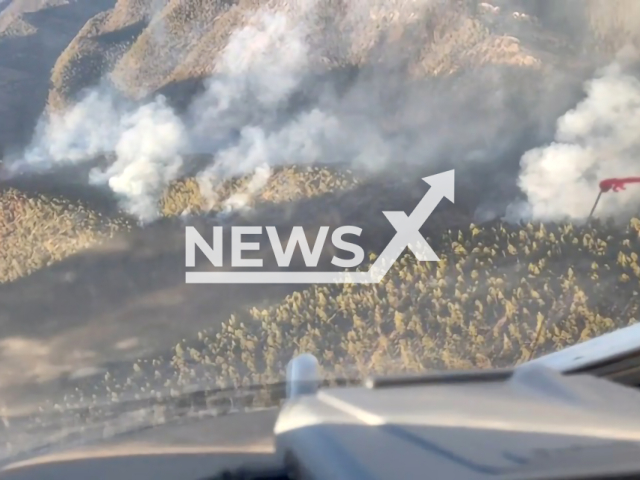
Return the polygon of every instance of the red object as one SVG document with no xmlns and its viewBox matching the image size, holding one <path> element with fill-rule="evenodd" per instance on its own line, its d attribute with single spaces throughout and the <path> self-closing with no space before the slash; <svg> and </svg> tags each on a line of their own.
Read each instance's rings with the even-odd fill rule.
<svg viewBox="0 0 640 480">
<path fill-rule="evenodd" d="M 602 180 L 599 185 L 602 192 L 607 192 L 611 190 L 617 192 L 621 190 L 625 190 L 625 185 L 631 183 L 640 183 L 640 177 L 628 177 L 624 178 L 613 178 Z"/>
</svg>

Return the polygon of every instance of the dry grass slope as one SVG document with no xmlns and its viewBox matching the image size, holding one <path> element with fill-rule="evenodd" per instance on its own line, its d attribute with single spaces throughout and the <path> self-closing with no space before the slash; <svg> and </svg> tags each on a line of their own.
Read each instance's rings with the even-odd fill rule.
<svg viewBox="0 0 640 480">
<path fill-rule="evenodd" d="M 52 70 L 51 81 L 52 86 L 48 99 L 48 108 L 54 111 L 61 111 L 68 107 L 75 96 L 85 88 L 96 85 L 104 75 L 108 73 L 122 56 L 126 54 L 144 26 L 149 14 L 149 0 L 119 0 L 113 9 L 101 12 L 91 18 L 77 34 L 58 58 Z"/>
<path fill-rule="evenodd" d="M 640 3 L 633 0 L 589 0 L 587 4 L 587 18 L 592 35 L 595 48 L 605 53 L 614 54 L 619 50 L 629 45 L 640 48 Z"/>
<path fill-rule="evenodd" d="M 194 214 L 220 210 L 224 208 L 223 202 L 237 195 L 242 196 L 243 203 L 250 207 L 258 203 L 278 203 L 289 202 L 350 188 L 357 184 L 357 180 L 348 172 L 342 172 L 319 167 L 289 167 L 276 169 L 262 188 L 253 194 L 248 193 L 246 189 L 251 180 L 250 176 L 233 179 L 224 182 L 215 189 L 211 199 L 202 195 L 198 182 L 193 178 L 184 179 L 173 184 L 161 201 L 161 209 L 163 216 L 173 216 L 188 212 Z"/>
<path fill-rule="evenodd" d="M 53 111 L 61 111 L 68 107 L 74 95 L 86 88 L 97 83 L 103 75 L 108 64 L 110 56 L 126 51 L 126 46 L 112 46 L 105 48 L 97 38 L 101 33 L 104 26 L 109 22 L 110 12 L 102 12 L 89 20 L 58 58 L 52 70 L 51 81 L 53 87 L 48 94 L 47 107 Z"/>
<path fill-rule="evenodd" d="M 401 0 L 375 8 L 350 9 L 343 1 L 323 0 L 317 4 L 317 15 L 311 24 L 308 39 L 311 46 L 312 64 L 325 68 L 363 65 L 380 53 L 379 45 L 382 40 L 391 50 L 401 44 L 412 58 L 409 67 L 412 74 L 418 76 L 446 74 L 476 65 L 505 64 L 533 67 L 539 66 L 538 58 L 515 38 L 490 29 L 484 17 L 470 10 L 464 1 L 453 0 L 441 6 L 434 6 L 425 11 L 416 8 L 412 2 Z M 198 0 L 176 1 L 168 3 L 130 44 L 120 46 L 118 53 L 113 53 L 114 65 L 109 77 L 121 91 L 136 99 L 172 84 L 205 77 L 216 71 L 218 58 L 233 32 L 251 21 L 251 13 L 267 5 L 275 11 L 287 14 L 295 25 L 299 14 L 290 3 L 244 0 L 233 3 L 220 0 L 209 2 Z M 92 54 L 91 44 L 87 42 L 87 28 L 83 30 L 60 58 L 55 70 L 65 72 L 64 78 L 54 72 L 52 95 L 60 98 L 51 102 L 54 106 L 61 105 L 78 91 L 77 85 L 87 86 L 87 81 L 79 81 L 73 77 L 85 75 L 84 70 L 74 67 L 75 60 Z M 99 31 L 124 29 L 115 19 L 127 19 L 122 10 L 133 7 L 121 0 L 104 18 L 91 19 L 105 24 Z M 367 12 L 368 18 L 360 18 L 362 12 Z M 145 10 L 141 7 L 134 12 Z"/>
<path fill-rule="evenodd" d="M 69 0 L 32 0 L 28 1 L 10 0 L 10 4 L 0 12 L 0 38 L 6 34 L 22 36 L 35 32 L 35 28 L 21 17 L 25 14 L 36 12 L 48 8 L 67 4 Z"/>
<path fill-rule="evenodd" d="M 131 222 L 123 217 L 109 218 L 91 209 L 90 205 L 75 204 L 63 199 L 46 197 L 45 195 L 29 196 L 14 189 L 5 189 L 0 196 L 0 283 L 13 281 L 97 244 L 119 232 L 125 232 L 131 229 Z M 251 195 L 246 195 L 246 187 L 252 177 L 245 177 L 227 180 L 216 187 L 212 195 L 222 202 L 236 195 L 240 195 L 248 207 L 258 202 L 283 203 L 350 188 L 357 182 L 349 173 L 316 167 L 302 168 L 293 167 L 277 169 L 263 188 Z M 225 207 L 220 203 L 212 205 L 202 196 L 197 182 L 192 177 L 174 183 L 161 200 L 159 206 L 163 216 L 170 217 L 182 214 L 187 211 L 193 214 L 220 211 Z"/>
<path fill-rule="evenodd" d="M 82 205 L 75 205 L 63 199 L 49 198 L 42 196 L 28 196 L 14 189 L 6 189 L 0 196 L 0 283 L 12 281 L 52 264 L 112 236 L 118 231 L 129 227 L 122 219 L 108 219 Z"/>
<path fill-rule="evenodd" d="M 102 61 L 100 72 L 107 74 L 120 90 L 131 97 L 139 98 L 169 85 L 206 77 L 216 71 L 218 58 L 233 32 L 250 22 L 251 13 L 265 6 L 290 16 L 294 24 L 298 13 L 291 3 L 254 0 L 204 2 L 200 0 L 170 1 L 158 12 L 152 11 L 148 0 L 119 0 L 115 8 L 92 19 L 61 56 L 54 71 L 50 103 L 60 109 L 82 88 L 98 82 L 91 64 Z M 413 76 L 443 75 L 480 65 L 516 65 L 525 68 L 541 67 L 540 56 L 553 57 L 557 47 L 535 20 L 522 20 L 505 13 L 497 20 L 494 15 L 470 7 L 470 2 L 453 0 L 424 9 L 416 8 L 414 3 L 403 0 L 360 8 L 357 2 L 351 7 L 341 0 L 321 0 L 316 7 L 317 11 L 308 36 L 312 54 L 311 62 L 321 68 L 356 66 L 372 61 L 375 56 L 403 45 L 403 54 L 410 57 L 408 68 Z M 634 15 L 624 15 L 635 10 L 636 5 L 625 0 L 616 0 L 613 7 L 601 0 L 592 0 L 583 6 L 587 22 L 587 38 L 574 38 L 581 49 L 587 44 L 610 55 L 629 41 L 637 43 Z M 91 40 L 105 33 L 128 32 L 126 42 L 113 35 L 106 41 Z M 523 40 L 511 35 L 524 29 L 529 32 Z M 139 31 L 128 30 L 135 22 L 141 22 Z M 545 37 L 544 42 L 531 39 Z M 381 41 L 387 48 L 379 49 Z"/>
<path fill-rule="evenodd" d="M 131 47 L 115 66 L 112 73 L 113 82 L 122 90 L 135 97 L 143 95 L 156 90 L 167 84 L 172 73 L 210 30 L 216 28 L 215 20 L 228 6 L 220 0 L 213 1 L 193 0 L 181 1 L 170 1 L 153 19 L 149 25 L 138 37 Z M 211 58 L 202 58 L 201 61 L 211 61 Z"/>
</svg>

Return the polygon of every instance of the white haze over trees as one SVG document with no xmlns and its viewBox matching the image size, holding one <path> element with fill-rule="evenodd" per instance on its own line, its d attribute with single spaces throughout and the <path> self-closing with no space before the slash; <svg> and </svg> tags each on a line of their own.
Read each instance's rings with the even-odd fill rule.
<svg viewBox="0 0 640 480">
<path fill-rule="evenodd" d="M 124 209 L 146 223 L 159 216 L 158 201 L 168 185 L 182 175 L 188 153 L 215 152 L 215 160 L 197 174 L 202 193 L 209 196 L 212 208 L 220 202 L 213 195 L 215 183 L 237 174 L 256 174 L 246 191 L 227 201 L 222 208 L 239 208 L 266 183 L 273 167 L 290 164 L 337 163 L 379 171 L 394 165 L 399 159 L 413 164 L 462 167 L 468 164 L 486 164 L 489 177 L 511 146 L 511 138 L 527 122 L 509 106 L 519 90 L 508 87 L 499 72 L 476 74 L 473 82 L 463 81 L 455 89 L 442 85 L 422 89 L 404 79 L 398 81 L 399 67 L 389 60 L 399 53 L 391 48 L 379 66 L 374 66 L 343 95 L 320 87 L 302 108 L 283 114 L 291 97 L 305 85 L 319 50 L 341 50 L 347 42 L 338 36 L 330 44 L 319 42 L 313 34 L 319 16 L 316 1 L 300 1 L 287 11 L 267 7 L 253 13 L 242 28 L 233 33 L 217 61 L 215 72 L 184 114 L 177 114 L 162 95 L 143 105 L 122 99 L 107 81 L 85 93 L 81 100 L 63 114 L 53 114 L 42 117 L 29 147 L 7 166 L 12 173 L 47 170 L 61 165 L 85 163 L 104 153 L 115 153 L 116 160 L 108 166 L 91 170 L 88 183 L 108 186 L 120 199 Z M 584 84 L 586 98 L 573 109 L 557 111 L 564 103 L 554 96 L 541 105 L 538 100 L 522 99 L 531 117 L 558 119 L 554 143 L 530 150 L 521 158 L 518 185 L 528 200 L 510 205 L 506 219 L 577 220 L 586 218 L 602 177 L 639 175 L 640 82 L 618 61 Z M 340 30 L 355 38 L 364 37 L 368 25 L 386 2 L 350 2 Z M 640 188 L 605 196 L 599 215 L 609 215 L 639 204 Z M 420 17 L 435 0 L 394 2 L 393 6 L 408 23 Z M 412 134 L 401 138 L 388 133 L 389 123 Z M 392 114 L 384 97 L 394 97 Z"/>
</svg>

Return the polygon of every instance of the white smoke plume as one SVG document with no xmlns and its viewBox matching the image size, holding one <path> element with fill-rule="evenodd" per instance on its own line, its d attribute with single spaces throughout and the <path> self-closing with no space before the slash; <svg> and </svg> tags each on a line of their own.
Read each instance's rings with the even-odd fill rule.
<svg viewBox="0 0 640 480">
<path fill-rule="evenodd" d="M 105 95 L 98 90 L 91 92 L 80 102 L 75 105 L 63 115 L 55 115 L 48 117 L 43 117 L 36 128 L 34 140 L 28 149 L 22 154 L 22 158 L 18 161 L 11 162 L 6 168 L 13 172 L 28 170 L 48 169 L 55 165 L 67 163 L 77 163 L 86 161 L 106 151 L 112 151 L 122 134 L 121 118 L 127 113 L 115 101 L 110 95 Z"/>
<path fill-rule="evenodd" d="M 9 163 L 5 170 L 11 174 L 49 169 L 67 164 L 78 164 L 90 161 L 100 154 L 115 153 L 116 161 L 104 170 L 96 168 L 90 172 L 88 182 L 95 185 L 108 185 L 111 190 L 122 198 L 123 208 L 143 222 L 151 221 L 157 217 L 157 202 L 167 185 L 179 176 L 182 163 L 181 153 L 188 143 L 186 127 L 167 104 L 164 97 L 158 97 L 151 103 L 138 107 L 116 101 L 108 92 L 99 89 L 89 93 L 84 99 L 62 115 L 53 116 L 43 119 L 38 126 L 35 140 L 19 161 Z"/>
<path fill-rule="evenodd" d="M 414 82 L 402 69 L 402 61 L 413 59 L 423 45 L 410 39 L 391 48 L 373 48 L 375 60 L 369 61 L 346 91 L 337 94 L 334 87 L 309 78 L 323 69 L 320 59 L 335 56 L 351 59 L 368 50 L 358 43 L 375 44 L 383 25 L 410 24 L 425 14 L 425 6 L 445 4 L 439 0 L 353 1 L 336 8 L 347 11 L 328 20 L 323 0 L 300 0 L 283 7 L 263 8 L 253 13 L 231 37 L 216 61 L 215 72 L 184 114 L 176 115 L 162 96 L 143 106 L 118 99 L 111 87 L 101 86 L 91 91 L 65 114 L 42 119 L 30 146 L 20 158 L 9 163 L 12 173 L 50 169 L 60 165 L 84 163 L 103 153 L 115 153 L 116 160 L 109 166 L 92 170 L 88 182 L 107 186 L 121 198 L 122 207 L 145 223 L 159 216 L 158 202 L 165 188 L 188 169 L 183 156 L 190 153 L 211 153 L 214 160 L 197 174 L 198 182 L 211 207 L 224 206 L 224 199 L 215 198 L 215 185 L 233 175 L 251 174 L 266 164 L 270 169 L 286 164 L 343 163 L 376 171 L 401 163 L 422 165 L 499 163 L 518 141 L 518 130 L 528 129 L 541 118 L 557 118 L 563 103 L 552 97 L 541 103 L 531 91 L 545 86 L 526 87 L 519 77 L 504 76 L 499 69 L 486 69 L 457 79 Z M 290 100 L 302 90 L 306 96 L 301 106 Z M 255 178 L 265 178 L 260 169 Z"/>
<path fill-rule="evenodd" d="M 555 141 L 547 146 L 530 150 L 522 157 L 519 185 L 528 198 L 528 203 L 512 206 L 510 217 L 531 217 L 537 220 L 562 220 L 581 221 L 587 218 L 598 193 L 600 180 L 612 177 L 640 176 L 640 79 L 626 72 L 624 66 L 617 61 L 603 70 L 585 85 L 586 98 L 558 120 Z M 609 217 L 626 216 L 638 210 L 640 203 L 640 186 L 629 185 L 626 191 L 603 194 L 594 217 Z"/>
<path fill-rule="evenodd" d="M 266 163 L 265 165 L 258 167 L 246 186 L 239 192 L 234 193 L 226 201 L 225 199 L 223 212 L 228 212 L 247 208 L 253 199 L 266 185 L 272 174 L 271 168 Z"/>
<path fill-rule="evenodd" d="M 182 152 L 218 151 L 216 164 L 200 173 L 199 178 L 204 196 L 211 195 L 216 182 L 233 175 L 248 173 L 264 164 L 277 165 L 286 161 L 311 162 L 318 158 L 318 152 L 313 149 L 313 136 L 321 134 L 322 126 L 315 125 L 322 115 L 319 111 L 310 112 L 280 132 L 265 133 L 264 118 L 289 97 L 308 68 L 308 54 L 303 25 L 294 25 L 286 15 L 260 10 L 249 19 L 246 26 L 233 34 L 217 65 L 217 74 L 208 81 L 206 89 L 183 118 L 178 117 L 161 95 L 149 104 L 140 106 L 116 100 L 108 88 L 102 87 L 89 92 L 83 99 L 64 114 L 43 118 L 32 143 L 19 161 L 10 162 L 8 169 L 10 173 L 49 169 L 60 165 L 86 162 L 103 153 L 115 153 L 116 161 L 105 170 L 93 169 L 88 180 L 93 184 L 106 184 L 122 198 L 122 207 L 145 223 L 158 217 L 158 200 L 169 183 L 179 177 L 183 164 Z M 235 132 L 239 132 L 239 140 L 229 147 L 221 149 L 220 144 Z M 264 176 L 263 168 L 257 172 L 257 179 Z"/>
<path fill-rule="evenodd" d="M 114 192 L 124 198 L 124 207 L 143 222 L 153 220 L 157 214 L 158 202 L 168 184 L 180 175 L 182 164 L 180 153 L 186 148 L 187 133 L 183 124 L 173 111 L 167 107 L 163 98 L 159 97 L 155 102 L 145 105 L 132 113 L 124 116 L 120 121 L 121 131 L 115 147 L 116 161 L 105 170 L 93 169 L 90 175 L 90 182 L 94 184 L 106 183 Z"/>
<path fill-rule="evenodd" d="M 272 113 L 285 102 L 299 86 L 309 67 L 310 53 L 305 39 L 307 32 L 303 23 L 296 24 L 284 14 L 262 10 L 250 18 L 247 25 L 233 35 L 221 57 L 217 75 L 210 79 L 203 94 L 194 103 L 189 115 L 197 121 L 193 129 L 193 142 L 197 149 L 207 151 L 218 149 L 216 162 L 198 175 L 201 192 L 213 202 L 215 180 L 223 180 L 229 176 L 247 173 L 264 164 L 275 166 L 289 163 L 312 163 L 321 157 L 317 145 L 321 137 L 337 130 L 337 123 L 318 110 L 305 113 L 300 117 L 293 117 L 279 128 L 269 129 Z M 235 132 L 238 140 L 231 146 L 220 150 L 217 146 Z"/>
</svg>

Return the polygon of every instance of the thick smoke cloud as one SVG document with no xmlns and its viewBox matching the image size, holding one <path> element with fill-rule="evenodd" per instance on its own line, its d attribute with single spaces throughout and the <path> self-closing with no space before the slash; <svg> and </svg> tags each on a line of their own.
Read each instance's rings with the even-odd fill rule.
<svg viewBox="0 0 640 480">
<path fill-rule="evenodd" d="M 303 25 L 296 25 L 285 15 L 266 10 L 255 13 L 246 26 L 233 34 L 217 65 L 217 73 L 207 83 L 205 92 L 195 99 L 188 113 L 180 117 L 168 106 L 165 97 L 159 96 L 152 102 L 141 106 L 121 99 L 105 84 L 93 90 L 64 114 L 43 118 L 38 127 L 34 140 L 21 159 L 10 163 L 7 169 L 10 173 L 50 169 L 64 164 L 87 162 L 102 154 L 115 154 L 116 160 L 107 169 L 93 169 L 88 180 L 95 185 L 106 185 L 121 198 L 123 207 L 144 222 L 153 220 L 158 214 L 158 201 L 166 187 L 181 175 L 185 163 L 181 154 L 195 152 L 216 152 L 216 164 L 202 171 L 198 177 L 204 194 L 212 196 L 215 183 L 233 175 L 248 173 L 263 165 L 278 165 L 286 162 L 311 163 L 321 154 L 315 145 L 324 130 L 336 126 L 319 111 L 311 111 L 293 120 L 280 131 L 267 132 L 274 112 L 297 88 L 308 66 L 309 54 Z M 261 179 L 268 170 L 262 169 L 257 174 Z M 265 185 L 263 179 L 253 185 Z"/>
<path fill-rule="evenodd" d="M 264 164 L 274 166 L 289 163 L 308 164 L 318 160 L 321 154 L 318 146 L 324 136 L 330 136 L 338 130 L 336 122 L 317 109 L 288 119 L 279 129 L 276 125 L 276 111 L 294 94 L 310 67 L 310 53 L 305 38 L 307 32 L 304 23 L 296 24 L 284 14 L 262 10 L 249 19 L 246 26 L 234 34 L 221 57 L 217 74 L 207 82 L 205 93 L 195 100 L 188 114 L 193 121 L 193 145 L 200 151 L 217 151 L 216 162 L 198 175 L 201 191 L 212 200 L 216 180 L 247 173 Z M 231 138 L 235 138 L 231 146 L 219 148 Z"/>
<path fill-rule="evenodd" d="M 117 194 L 124 198 L 125 207 L 129 212 L 143 220 L 151 219 L 157 209 L 157 201 L 168 184 L 179 176 L 182 165 L 182 158 L 179 153 L 186 147 L 187 135 L 183 124 L 173 111 L 166 106 L 164 100 L 161 96 L 157 101 L 142 107 L 131 114 L 125 115 L 120 124 L 123 128 L 115 146 L 116 161 L 104 171 L 96 169 L 91 172 L 90 181 L 94 184 L 106 183 Z"/>
<path fill-rule="evenodd" d="M 640 135 L 640 80 L 629 72 L 624 61 L 618 61 L 607 67 L 585 85 L 586 98 L 574 108 L 558 119 L 554 142 L 546 146 L 530 150 L 522 158 L 519 185 L 528 198 L 528 202 L 520 205 L 513 205 L 510 215 L 516 218 L 533 218 L 537 220 L 562 220 L 581 221 L 586 219 L 599 191 L 599 182 L 605 178 L 618 177 L 640 176 Z M 632 185 L 624 192 L 604 194 L 594 217 L 626 217 L 635 212 L 640 201 L 640 188 Z M 627 58 L 635 56 L 632 51 Z"/>
<path fill-rule="evenodd" d="M 370 172 L 386 171 L 401 176 L 405 165 L 420 166 L 415 176 L 424 176 L 443 166 L 460 168 L 484 166 L 486 178 L 476 179 L 494 187 L 505 173 L 504 162 L 516 166 L 524 136 L 539 145 L 549 125 L 572 104 L 570 92 L 576 79 L 567 76 L 560 79 L 546 72 L 548 82 L 540 82 L 536 70 L 513 66 L 479 68 L 470 73 L 418 81 L 408 74 L 408 65 L 417 61 L 430 44 L 411 27 L 448 3 L 436 0 L 344 3 L 315 0 L 289 3 L 289 8 L 266 7 L 250 14 L 241 28 L 234 32 L 216 62 L 215 72 L 184 114 L 177 114 L 162 96 L 143 106 L 120 98 L 107 82 L 87 93 L 76 105 L 62 115 L 43 118 L 28 149 L 6 169 L 10 173 L 50 169 L 62 165 L 89 162 L 99 154 L 115 154 L 115 161 L 109 166 L 92 169 L 88 183 L 107 186 L 121 198 L 122 207 L 145 223 L 158 217 L 158 201 L 167 186 L 189 169 L 184 156 L 190 153 L 212 153 L 212 162 L 196 174 L 202 191 L 208 197 L 211 208 L 227 208 L 244 203 L 215 198 L 215 184 L 232 175 L 256 173 L 249 192 L 257 193 L 274 167 L 290 164 L 335 163 Z M 324 58 L 342 59 L 342 63 L 359 63 L 358 72 L 341 91 L 336 80 L 338 73 L 322 76 Z M 404 26 L 394 40 L 383 40 L 394 25 Z M 536 190 L 524 188 L 536 204 Z M 362 48 L 362 42 L 375 46 Z"/>
<path fill-rule="evenodd" d="M 64 114 L 43 119 L 37 127 L 35 140 L 20 160 L 8 163 L 5 175 L 35 171 L 44 171 L 59 166 L 88 162 L 102 154 L 115 153 L 116 160 L 106 169 L 95 168 L 89 173 L 88 183 L 95 185 L 106 185 L 122 199 L 123 208 L 143 221 L 153 220 L 157 215 L 157 201 L 168 184 L 179 176 L 182 163 L 180 152 L 184 151 L 188 138 L 185 125 L 168 105 L 163 97 L 138 108 L 117 99 L 103 88 L 91 92 L 81 101 Z"/>
</svg>

